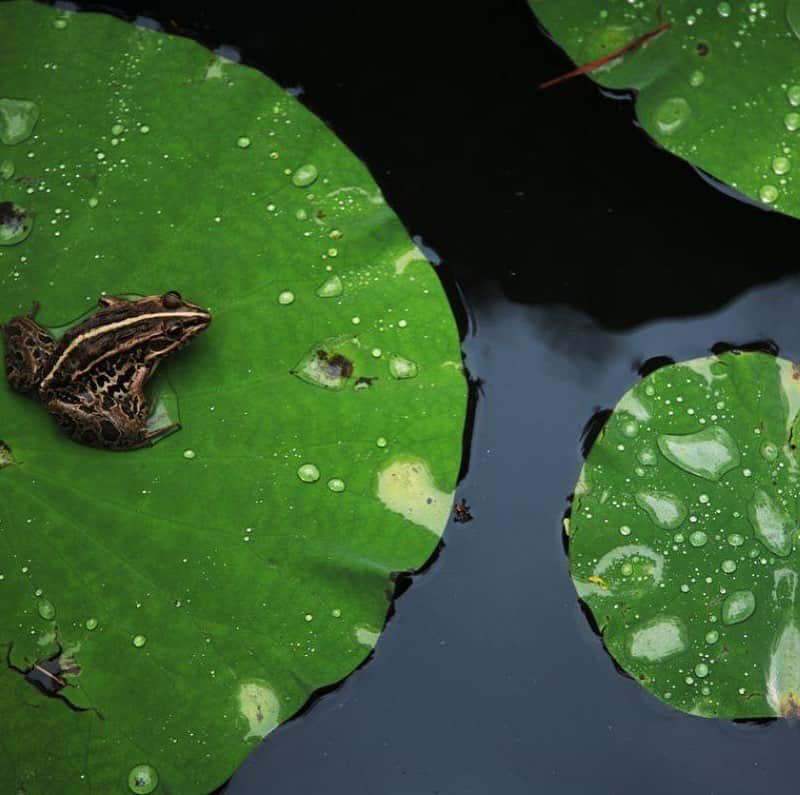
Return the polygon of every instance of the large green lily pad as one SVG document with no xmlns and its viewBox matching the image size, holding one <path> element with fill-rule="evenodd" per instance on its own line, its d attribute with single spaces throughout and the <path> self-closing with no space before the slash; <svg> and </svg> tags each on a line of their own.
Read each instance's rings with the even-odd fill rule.
<svg viewBox="0 0 800 795">
<path fill-rule="evenodd" d="M 460 461 L 466 390 L 455 323 L 438 278 L 391 211 L 364 167 L 301 105 L 257 71 L 231 63 L 191 41 L 137 28 L 106 15 L 73 14 L 26 1 L 0 4 L 0 221 L 0 318 L 7 319 L 41 301 L 40 322 L 60 328 L 95 305 L 99 294 L 151 294 L 175 290 L 212 310 L 213 325 L 187 349 L 165 363 L 153 385 L 162 412 L 179 416 L 184 428 L 149 449 L 118 454 L 82 447 L 63 436 L 40 404 L 0 387 L 0 639 L 9 663 L 0 670 L 0 706 L 5 720 L 0 750 L 0 792 L 207 792 L 220 785 L 266 733 L 296 712 L 316 689 L 347 676 L 372 651 L 394 590 L 391 573 L 420 566 L 436 547 L 446 522 Z"/>
<path fill-rule="evenodd" d="M 800 197 L 795 181 L 800 165 L 800 3 L 795 0 L 728 0 L 705 2 L 694 0 L 611 0 L 602 3 L 597 0 L 528 0 L 537 17 L 577 64 L 588 64 L 613 53 L 667 21 L 669 28 L 656 38 L 591 72 L 592 78 L 607 88 L 636 90 L 636 113 L 643 128 L 662 146 L 762 204 L 800 217 Z"/>
<path fill-rule="evenodd" d="M 640 683 L 659 698 L 681 710 L 708 717 L 751 718 L 800 715 L 800 552 L 797 548 L 800 523 L 800 455 L 797 444 L 800 415 L 800 367 L 790 362 L 760 353 L 727 353 L 665 367 L 645 378 L 622 397 L 591 450 L 581 474 L 568 527 L 571 570 L 578 593 L 591 610 L 612 656 Z"/>
</svg>

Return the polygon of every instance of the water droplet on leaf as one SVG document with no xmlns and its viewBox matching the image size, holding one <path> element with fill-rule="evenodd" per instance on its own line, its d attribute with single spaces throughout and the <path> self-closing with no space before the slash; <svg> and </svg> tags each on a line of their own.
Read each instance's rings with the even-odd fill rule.
<svg viewBox="0 0 800 795">
<path fill-rule="evenodd" d="M 343 480 L 339 478 L 333 478 L 328 481 L 328 488 L 333 492 L 341 492 L 345 490 L 345 484 Z"/>
<path fill-rule="evenodd" d="M 341 279 L 338 275 L 334 275 L 325 281 L 316 291 L 316 295 L 323 298 L 327 298 L 336 297 L 342 294 L 343 290 L 343 285 Z"/>
<path fill-rule="evenodd" d="M 693 434 L 683 435 L 660 435 L 657 442 L 662 453 L 669 461 L 690 473 L 708 480 L 717 481 L 726 473 L 740 465 L 740 455 L 737 444 L 727 431 L 716 425 Z"/>
<path fill-rule="evenodd" d="M 689 536 L 689 543 L 694 547 L 700 547 L 704 546 L 707 542 L 708 538 L 706 533 L 700 530 L 692 532 Z"/>
<path fill-rule="evenodd" d="M 416 363 L 394 353 L 389 360 L 389 371 L 392 377 L 399 380 L 414 378 L 418 373 L 418 368 Z"/>
<path fill-rule="evenodd" d="M 292 183 L 298 187 L 307 187 L 314 183 L 318 177 L 318 170 L 313 164 L 307 164 L 299 167 L 292 176 Z"/>
<path fill-rule="evenodd" d="M 791 162 L 786 156 L 778 156 L 773 159 L 772 164 L 772 169 L 776 175 L 783 175 L 789 172 L 791 168 Z"/>
<path fill-rule="evenodd" d="M 293 303 L 295 299 L 295 294 L 291 291 L 282 291 L 278 296 L 278 303 L 285 306 Z"/>
<path fill-rule="evenodd" d="M 761 447 L 760 451 L 763 458 L 768 461 L 775 461 L 778 455 L 778 451 L 777 446 L 771 443 L 765 442 Z"/>
<path fill-rule="evenodd" d="M 782 557 L 788 556 L 792 550 L 795 525 L 791 517 L 771 495 L 762 489 L 758 489 L 755 493 L 752 501 L 748 507 L 748 517 L 755 531 L 756 538 L 773 553 Z"/>
<path fill-rule="evenodd" d="M 39 109 L 37 104 L 28 100 L 5 98 L 0 98 L 0 142 L 7 145 L 15 145 L 28 139 L 31 135 L 39 117 Z"/>
<path fill-rule="evenodd" d="M 33 215 L 26 209 L 9 201 L 0 202 L 0 246 L 11 246 L 22 242 L 29 236 L 33 226 Z"/>
<path fill-rule="evenodd" d="M 307 463 L 300 466 L 297 471 L 297 475 L 300 480 L 307 483 L 312 483 L 318 481 L 320 477 L 320 473 L 318 468 L 313 464 Z"/>
<path fill-rule="evenodd" d="M 40 599 L 37 604 L 37 609 L 40 616 L 46 620 L 50 620 L 54 618 L 56 613 L 55 606 L 48 599 Z"/>
<path fill-rule="evenodd" d="M 768 204 L 774 203 L 777 200 L 779 193 L 778 189 L 772 185 L 766 184 L 761 187 L 759 191 L 759 196 L 762 202 Z"/>
<path fill-rule="evenodd" d="M 640 491 L 635 496 L 636 504 L 646 512 L 651 520 L 658 526 L 664 529 L 671 530 L 677 529 L 686 519 L 688 512 L 683 502 L 676 496 L 667 492 L 654 490 Z"/>
<path fill-rule="evenodd" d="M 800 0 L 788 0 L 785 11 L 787 24 L 790 30 L 796 37 L 800 38 Z"/>
<path fill-rule="evenodd" d="M 344 388 L 354 371 L 353 360 L 342 352 L 348 346 L 348 338 L 338 338 L 315 346 L 306 354 L 291 372 L 295 376 L 304 381 L 324 388 L 338 390 Z"/>
<path fill-rule="evenodd" d="M 731 625 L 743 622 L 747 619 L 754 613 L 756 606 L 755 596 L 752 591 L 746 590 L 742 590 L 733 592 L 727 596 L 722 606 L 722 620 L 724 624 Z"/>
<path fill-rule="evenodd" d="M 660 105 L 656 111 L 655 116 L 656 125 L 661 132 L 666 135 L 671 135 L 678 131 L 685 123 L 691 114 L 691 108 L 687 100 L 681 97 L 673 97 L 666 100 Z"/>
<path fill-rule="evenodd" d="M 133 645 L 137 648 L 141 648 L 145 645 L 147 641 L 146 636 L 141 634 L 137 634 L 139 635 L 134 636 L 132 640 Z"/>
<path fill-rule="evenodd" d="M 128 776 L 128 784 L 130 791 L 136 795 L 148 795 L 154 791 L 158 785 L 158 775 L 155 769 L 151 765 L 145 764 L 139 764 L 131 769 Z"/>
</svg>

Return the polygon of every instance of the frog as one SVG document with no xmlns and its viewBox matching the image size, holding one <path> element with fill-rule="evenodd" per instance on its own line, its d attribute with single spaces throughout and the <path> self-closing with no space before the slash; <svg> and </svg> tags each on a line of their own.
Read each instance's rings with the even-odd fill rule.
<svg viewBox="0 0 800 795">
<path fill-rule="evenodd" d="M 13 390 L 41 402 L 63 431 L 74 441 L 92 447 L 115 451 L 128 451 L 150 446 L 181 427 L 177 422 L 158 428 L 150 427 L 151 410 L 144 388 L 160 363 L 206 329 L 211 321 L 211 312 L 185 299 L 175 290 L 163 294 L 133 298 L 101 294 L 97 312 L 72 327 L 58 340 L 35 319 L 40 307 L 37 301 L 27 315 L 14 317 L 2 326 L 6 379 Z"/>
</svg>

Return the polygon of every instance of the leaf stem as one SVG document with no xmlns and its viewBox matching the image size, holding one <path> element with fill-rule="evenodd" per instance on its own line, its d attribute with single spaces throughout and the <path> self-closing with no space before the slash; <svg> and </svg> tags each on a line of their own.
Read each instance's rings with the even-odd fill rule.
<svg viewBox="0 0 800 795">
<path fill-rule="evenodd" d="M 628 52 L 639 48 L 658 36 L 670 27 L 671 22 L 665 21 L 652 30 L 634 39 L 613 52 L 560 76 L 544 82 L 538 86 L 538 90 L 546 89 L 586 73 L 590 72 Z"/>
</svg>

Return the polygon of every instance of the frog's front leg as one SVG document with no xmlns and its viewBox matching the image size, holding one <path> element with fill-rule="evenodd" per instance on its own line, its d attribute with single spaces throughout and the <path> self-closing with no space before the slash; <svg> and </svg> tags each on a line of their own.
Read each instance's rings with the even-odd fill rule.
<svg viewBox="0 0 800 795">
<path fill-rule="evenodd" d="M 5 355 L 5 368 L 8 381 L 12 388 L 26 395 L 35 391 L 45 374 L 57 344 L 50 334 L 34 320 L 39 305 L 35 303 L 30 314 L 13 318 L 2 326 Z"/>
</svg>

